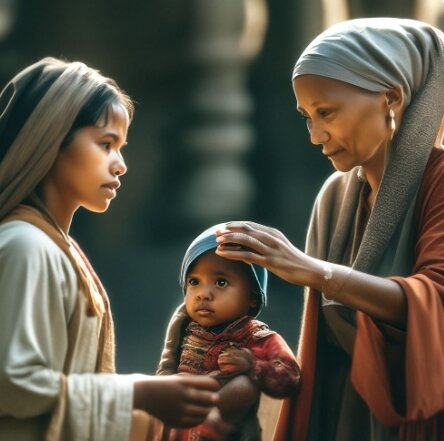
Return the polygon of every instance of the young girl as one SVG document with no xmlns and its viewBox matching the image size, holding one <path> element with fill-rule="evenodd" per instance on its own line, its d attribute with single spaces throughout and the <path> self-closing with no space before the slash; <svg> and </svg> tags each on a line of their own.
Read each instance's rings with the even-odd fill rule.
<svg viewBox="0 0 444 441">
<path fill-rule="evenodd" d="M 206 230 L 193 241 L 186 252 L 182 264 L 180 281 L 185 297 L 185 303 L 175 314 L 170 324 L 158 374 L 177 372 L 191 374 L 209 374 L 217 378 L 221 385 L 219 406 L 213 409 L 205 423 L 192 429 L 180 432 L 170 431 L 169 440 L 261 440 L 260 429 L 256 414 L 260 391 L 276 398 L 286 397 L 297 391 L 300 373 L 295 358 L 284 339 L 265 324 L 255 319 L 266 302 L 267 271 L 263 267 L 227 260 L 214 253 L 217 246 L 215 231 L 222 229 L 224 225 L 216 225 Z"/>
<path fill-rule="evenodd" d="M 134 409 L 144 410 L 174 426 L 193 426 L 202 421 L 217 401 L 215 380 L 207 377 L 174 377 L 122 376 L 114 373 L 114 338 L 110 306 L 104 289 L 85 256 L 68 232 L 74 213 L 81 206 L 93 212 L 105 212 L 120 186 L 120 178 L 127 170 L 122 154 L 133 113 L 133 104 L 114 82 L 80 62 L 68 63 L 52 58 L 46 58 L 23 70 L 11 80 L 0 95 L 0 434 L 0 440 L 60 440 L 123 441 L 130 437 Z"/>
</svg>

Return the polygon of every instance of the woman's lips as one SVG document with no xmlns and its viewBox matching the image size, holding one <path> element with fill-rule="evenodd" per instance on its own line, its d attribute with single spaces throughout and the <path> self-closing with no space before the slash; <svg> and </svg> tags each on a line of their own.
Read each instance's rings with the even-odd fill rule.
<svg viewBox="0 0 444 441">
<path fill-rule="evenodd" d="M 336 156 L 344 151 L 343 149 L 340 149 L 335 151 L 329 152 L 323 152 L 324 155 L 329 158 L 332 158 Z"/>
</svg>

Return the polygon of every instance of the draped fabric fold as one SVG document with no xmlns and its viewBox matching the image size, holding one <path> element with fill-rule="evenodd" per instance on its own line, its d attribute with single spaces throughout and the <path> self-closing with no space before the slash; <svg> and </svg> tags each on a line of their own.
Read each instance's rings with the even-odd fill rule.
<svg viewBox="0 0 444 441">
<path fill-rule="evenodd" d="M 89 309 L 100 311 L 102 322 L 99 346 L 99 351 L 97 359 L 96 372 L 109 373 L 115 373 L 114 335 L 114 327 L 108 298 L 104 288 L 86 257 L 76 243 L 59 229 L 52 221 L 36 208 L 24 205 L 20 205 L 1 221 L 3 222 L 18 220 L 30 223 L 43 231 L 60 247 L 69 259 L 77 274 L 80 288 L 88 301 Z M 68 347 L 63 371 L 61 378 L 59 397 L 57 405 L 50 422 L 45 441 L 58 441 L 62 439 L 65 421 L 67 394 L 67 376 L 70 371 L 74 348 L 78 341 L 80 320 L 82 302 L 78 301 L 68 325 Z M 96 293 L 100 293 L 100 299 L 96 298 Z"/>
</svg>

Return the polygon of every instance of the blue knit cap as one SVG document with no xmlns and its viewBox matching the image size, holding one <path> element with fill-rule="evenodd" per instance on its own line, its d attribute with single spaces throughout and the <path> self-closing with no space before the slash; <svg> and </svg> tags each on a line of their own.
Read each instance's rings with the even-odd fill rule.
<svg viewBox="0 0 444 441">
<path fill-rule="evenodd" d="M 184 256 L 182 263 L 180 275 L 180 284 L 185 294 L 187 272 L 190 266 L 200 255 L 209 250 L 214 249 L 218 246 L 215 233 L 218 230 L 224 229 L 225 224 L 218 224 L 209 228 L 194 239 L 188 248 Z M 250 264 L 253 276 L 259 290 L 258 294 L 258 305 L 255 310 L 255 317 L 259 314 L 264 306 L 266 306 L 266 291 L 267 287 L 268 273 L 266 269 L 255 264 Z"/>
</svg>

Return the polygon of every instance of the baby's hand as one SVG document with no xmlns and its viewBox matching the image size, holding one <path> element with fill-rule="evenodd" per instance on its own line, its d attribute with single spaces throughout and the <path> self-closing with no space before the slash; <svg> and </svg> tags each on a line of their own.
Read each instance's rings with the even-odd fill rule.
<svg viewBox="0 0 444 441">
<path fill-rule="evenodd" d="M 159 419 L 169 426 L 179 428 L 192 427 L 204 421 L 212 408 L 218 404 L 218 395 L 215 391 L 219 390 L 219 383 L 214 379 L 207 376 L 199 375 L 168 375 L 166 376 L 145 376 L 134 383 L 134 408 L 142 409 Z"/>
<path fill-rule="evenodd" d="M 247 372 L 252 369 L 253 363 L 253 356 L 251 352 L 247 349 L 243 348 L 238 348 L 233 346 L 226 349 L 219 355 L 218 360 L 218 364 L 220 371 L 223 376 L 232 376 Z"/>
</svg>

